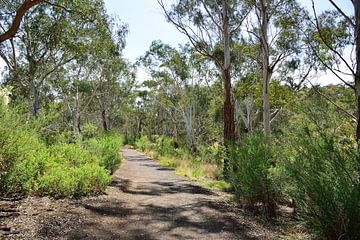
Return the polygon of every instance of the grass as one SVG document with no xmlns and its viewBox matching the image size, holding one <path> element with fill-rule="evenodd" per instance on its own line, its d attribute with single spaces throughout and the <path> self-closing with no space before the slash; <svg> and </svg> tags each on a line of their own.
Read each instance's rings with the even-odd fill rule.
<svg viewBox="0 0 360 240">
<path fill-rule="evenodd" d="M 230 189 L 230 184 L 221 179 L 221 173 L 217 165 L 203 162 L 199 161 L 193 161 L 186 156 L 167 156 L 161 155 L 157 152 L 153 150 L 148 150 L 144 149 L 144 153 L 154 159 L 158 161 L 161 166 L 171 169 L 174 169 L 177 175 L 188 177 L 190 179 L 198 182 L 205 187 L 213 189 L 223 190 L 226 191 Z"/>
</svg>

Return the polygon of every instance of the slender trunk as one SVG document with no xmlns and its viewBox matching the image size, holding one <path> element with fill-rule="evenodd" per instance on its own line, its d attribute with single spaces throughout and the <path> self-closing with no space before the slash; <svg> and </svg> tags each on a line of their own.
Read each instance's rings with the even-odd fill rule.
<svg viewBox="0 0 360 240">
<path fill-rule="evenodd" d="M 136 134 L 136 138 L 140 138 L 141 137 L 142 127 L 142 120 L 141 116 L 138 116 L 137 119 Z"/>
<path fill-rule="evenodd" d="M 79 93 L 77 88 L 75 99 L 75 106 L 72 114 L 73 116 L 73 132 L 75 135 L 76 136 L 80 136 L 80 106 Z"/>
<path fill-rule="evenodd" d="M 268 34 L 268 27 L 267 0 L 260 0 L 260 13 L 261 23 L 260 34 L 262 53 L 262 67 L 263 89 L 263 122 L 265 138 L 270 150 L 271 137 L 270 120 L 271 120 L 270 109 L 269 88 L 271 76 L 271 70 L 269 60 Z"/>
<path fill-rule="evenodd" d="M 235 134 L 234 111 L 234 106 L 232 102 L 231 92 L 231 88 L 230 59 L 230 33 L 229 26 L 228 5 L 227 0 L 222 0 L 223 8 L 223 28 L 224 60 L 224 64 L 222 67 L 222 74 L 224 85 L 224 143 L 226 151 L 226 156 L 224 160 L 224 170 L 223 174 L 225 179 L 228 179 L 229 175 L 229 150 L 235 139 Z"/>
<path fill-rule="evenodd" d="M 183 109 L 183 114 L 187 136 L 189 146 L 192 152 L 195 153 L 197 149 L 195 143 L 195 135 L 193 125 L 193 117 L 192 106 L 186 107 L 188 108 Z"/>
<path fill-rule="evenodd" d="M 103 128 L 104 133 L 105 132 L 107 132 L 109 127 L 108 126 L 107 112 L 106 111 L 105 105 L 104 103 L 100 97 L 98 97 L 98 99 L 100 110 L 101 119 Z"/>
<path fill-rule="evenodd" d="M 175 119 L 172 119 L 172 126 L 173 130 L 172 132 L 173 138 L 172 136 L 173 140 L 173 144 L 174 148 L 178 148 L 179 147 L 178 140 L 178 136 L 177 125 Z"/>
<path fill-rule="evenodd" d="M 356 72 L 354 77 L 355 85 L 355 92 L 357 108 L 357 118 L 356 139 L 359 144 L 360 136 L 360 35 L 359 37 L 360 31 L 360 2 L 358 1 L 354 1 L 355 17 L 356 18 L 354 36 L 355 36 L 356 46 Z"/>
<path fill-rule="evenodd" d="M 34 117 L 37 118 L 38 118 L 40 109 L 40 93 L 38 87 L 37 87 L 35 82 L 33 82 L 33 97 L 34 97 L 33 101 L 32 112 Z"/>
<path fill-rule="evenodd" d="M 104 109 L 101 110 L 101 114 L 102 120 L 103 129 L 106 133 L 108 130 L 108 126 L 106 114 L 106 110 Z"/>
</svg>

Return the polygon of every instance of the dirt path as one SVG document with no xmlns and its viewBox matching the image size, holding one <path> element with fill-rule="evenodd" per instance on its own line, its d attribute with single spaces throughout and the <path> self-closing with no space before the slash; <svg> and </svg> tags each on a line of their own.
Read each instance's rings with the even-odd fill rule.
<svg viewBox="0 0 360 240">
<path fill-rule="evenodd" d="M 8 218 L 3 223 L 12 229 L 2 237 L 8 239 L 218 239 L 258 239 L 273 238 L 271 231 L 262 226 L 247 215 L 235 204 L 229 203 L 224 197 L 202 187 L 176 174 L 171 170 L 161 167 L 153 160 L 134 150 L 123 149 L 125 159 L 119 170 L 115 172 L 111 186 L 106 190 L 106 195 L 78 200 L 55 200 L 47 198 L 28 198 L 18 202 L 19 216 Z"/>
</svg>

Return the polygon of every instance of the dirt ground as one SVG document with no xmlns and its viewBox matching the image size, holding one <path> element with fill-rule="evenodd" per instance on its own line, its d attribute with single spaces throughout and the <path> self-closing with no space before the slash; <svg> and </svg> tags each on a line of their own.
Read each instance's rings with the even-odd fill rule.
<svg viewBox="0 0 360 240">
<path fill-rule="evenodd" d="M 0 200 L 0 239 L 158 239 L 281 239 L 280 234 L 276 227 L 259 222 L 251 214 L 244 212 L 240 206 L 233 202 L 229 201 L 226 194 L 209 190 L 183 177 L 176 175 L 174 171 L 161 167 L 158 163 L 138 152 L 130 149 L 123 149 L 125 159 L 119 169 L 114 173 L 113 181 L 107 190 L 105 195 L 80 199 L 70 199 L 57 200 L 50 198 L 31 197 L 14 201 Z"/>
</svg>

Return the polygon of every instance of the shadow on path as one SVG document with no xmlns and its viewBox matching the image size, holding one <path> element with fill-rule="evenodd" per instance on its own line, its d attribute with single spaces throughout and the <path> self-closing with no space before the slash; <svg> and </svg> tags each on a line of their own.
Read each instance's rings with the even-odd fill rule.
<svg viewBox="0 0 360 240">
<path fill-rule="evenodd" d="M 75 228 L 66 235 L 66 239 L 218 239 L 257 239 L 251 233 L 251 229 L 236 212 L 229 211 L 224 201 L 213 192 L 187 180 L 186 178 L 175 175 L 174 171 L 161 167 L 151 159 L 133 150 L 124 149 L 124 155 L 126 160 L 115 174 L 105 197 L 98 199 L 83 200 L 79 203 L 83 210 L 74 210 L 73 214 L 86 214 L 88 220 L 79 227 Z"/>
</svg>

